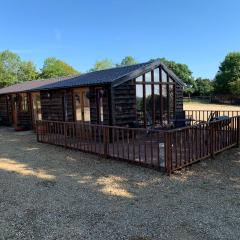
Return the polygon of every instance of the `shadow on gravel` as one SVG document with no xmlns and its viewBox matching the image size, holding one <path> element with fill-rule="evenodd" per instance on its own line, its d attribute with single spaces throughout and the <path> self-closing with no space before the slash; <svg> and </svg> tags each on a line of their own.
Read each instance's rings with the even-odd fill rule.
<svg viewBox="0 0 240 240">
<path fill-rule="evenodd" d="M 234 149 L 219 155 L 213 160 L 206 160 L 174 174 L 170 177 L 153 170 L 114 160 L 103 159 L 96 156 L 45 144 L 37 143 L 33 134 L 22 135 L 0 128 L 0 179 L 1 183 L 0 196 L 0 237 L 14 239 L 140 239 L 240 239 L 240 234 L 237 229 L 239 223 L 240 158 L 239 149 Z"/>
</svg>

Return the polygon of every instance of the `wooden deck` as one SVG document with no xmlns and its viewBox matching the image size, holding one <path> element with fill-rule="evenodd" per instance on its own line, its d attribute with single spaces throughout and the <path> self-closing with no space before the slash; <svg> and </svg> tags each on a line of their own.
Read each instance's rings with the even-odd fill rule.
<svg viewBox="0 0 240 240">
<path fill-rule="evenodd" d="M 109 158 L 119 159 L 165 171 L 169 173 L 198 161 L 214 155 L 231 147 L 239 145 L 240 117 L 233 117 L 226 120 L 217 121 L 209 123 L 204 123 L 188 127 L 164 131 L 144 129 L 138 129 L 100 125 L 95 125 L 71 122 L 71 123 L 47 121 L 39 121 L 37 124 L 37 136 L 39 142 L 48 143 L 100 155 Z"/>
</svg>

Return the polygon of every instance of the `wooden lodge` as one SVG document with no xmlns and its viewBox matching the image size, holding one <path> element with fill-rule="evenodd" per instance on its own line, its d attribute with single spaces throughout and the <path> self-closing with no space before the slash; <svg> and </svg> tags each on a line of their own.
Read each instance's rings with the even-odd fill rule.
<svg viewBox="0 0 240 240">
<path fill-rule="evenodd" d="M 165 171 L 169 174 L 177 170 L 235 146 L 239 147 L 240 141 L 240 111 L 200 111 L 193 110 L 183 111 L 183 82 L 160 61 L 155 61 L 133 65 L 114 68 L 78 75 L 63 78 L 31 81 L 0 89 L 0 125 L 14 126 L 16 130 L 35 129 L 38 142 L 48 143 L 112 158 L 119 159 Z"/>
<path fill-rule="evenodd" d="M 78 121 L 115 126 L 144 127 L 151 126 L 155 128 L 160 128 L 168 125 L 176 112 L 183 110 L 183 84 L 181 80 L 160 61 L 153 61 L 129 66 L 119 67 L 63 78 L 31 81 L 11 86 L 0 90 L 0 118 L 1 124 L 6 125 L 13 126 L 17 129 L 32 129 L 36 120 L 46 120 L 72 122 Z"/>
<path fill-rule="evenodd" d="M 42 119 L 41 115 L 41 111 L 40 92 L 33 89 L 39 87 L 43 85 L 53 83 L 58 81 L 67 79 L 66 77 L 64 78 L 59 78 L 44 80 L 36 80 L 24 82 L 0 89 L 0 125 L 9 126 L 13 126 L 17 130 L 26 130 L 33 129 L 35 125 L 36 120 L 40 120 Z"/>
</svg>

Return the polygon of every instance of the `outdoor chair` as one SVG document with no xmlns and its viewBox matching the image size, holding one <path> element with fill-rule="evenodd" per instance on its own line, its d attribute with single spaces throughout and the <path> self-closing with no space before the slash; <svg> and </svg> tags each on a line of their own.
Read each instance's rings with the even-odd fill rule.
<svg viewBox="0 0 240 240">
<path fill-rule="evenodd" d="M 186 118 L 185 111 L 177 111 L 175 114 L 175 116 L 173 120 L 172 121 L 175 128 L 179 128 L 183 127 L 190 126 L 191 122 L 191 120 Z"/>
</svg>

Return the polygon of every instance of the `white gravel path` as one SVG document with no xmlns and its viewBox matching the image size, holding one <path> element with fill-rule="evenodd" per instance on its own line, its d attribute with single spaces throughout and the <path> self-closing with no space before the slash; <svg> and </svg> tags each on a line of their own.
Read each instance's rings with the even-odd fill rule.
<svg viewBox="0 0 240 240">
<path fill-rule="evenodd" d="M 187 169 L 168 177 L 156 171 L 114 160 L 108 160 L 92 155 L 36 142 L 35 135 L 29 132 L 16 132 L 8 128 L 0 128 L 0 239 L 88 239 L 126 239 L 130 240 L 173 239 L 179 240 L 198 239 L 240 239 L 240 149 L 233 149 L 217 156 L 215 160 L 206 160 Z"/>
</svg>

